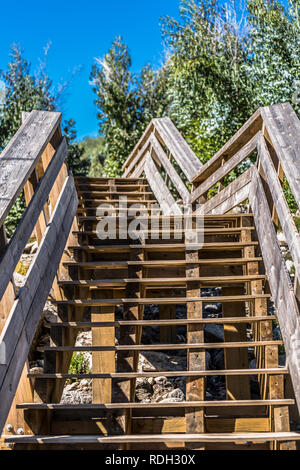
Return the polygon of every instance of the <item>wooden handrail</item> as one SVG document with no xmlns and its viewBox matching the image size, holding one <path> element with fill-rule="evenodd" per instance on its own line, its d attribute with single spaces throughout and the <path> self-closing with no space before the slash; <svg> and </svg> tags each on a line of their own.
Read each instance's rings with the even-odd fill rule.
<svg viewBox="0 0 300 470">
<path fill-rule="evenodd" d="M 62 138 L 60 129 L 61 113 L 33 111 L 23 115 L 23 124 L 0 156 L 0 231 L 3 235 L 0 245 L 0 308 L 2 315 L 0 326 L 0 344 L 5 353 L 5 361 L 0 366 L 0 429 L 2 430 L 19 387 L 28 380 L 23 372 L 31 345 L 42 314 L 43 308 L 55 279 L 74 219 L 78 203 L 77 193 L 72 175 L 69 175 L 66 165 L 67 149 L 66 139 Z M 14 288 L 14 271 L 28 241 L 34 230 L 39 244 L 38 251 L 27 273 L 23 286 L 17 295 Z M 6 240 L 4 226 L 5 219 L 19 194 L 24 188 L 27 208 L 10 241 Z"/>
<path fill-rule="evenodd" d="M 146 175 L 155 195 L 159 202 L 167 188 L 159 175 L 162 166 L 185 203 L 193 203 L 201 203 L 200 214 L 225 214 L 246 200 L 250 202 L 264 259 L 267 274 L 287 352 L 287 358 L 289 365 L 297 403 L 300 411 L 300 315 L 299 311 L 300 299 L 300 237 L 287 203 L 282 186 L 284 175 L 300 209 L 300 121 L 289 103 L 259 108 L 254 114 L 242 127 L 205 165 L 195 164 L 194 155 L 169 119 L 154 119 L 125 164 L 125 175 L 130 177 L 138 165 L 139 176 L 144 172 L 146 159 L 152 156 L 152 173 Z M 229 185 L 219 191 L 217 195 L 207 201 L 207 192 L 218 183 L 222 185 L 226 176 L 249 157 L 254 151 L 258 151 L 256 164 L 246 165 L 243 173 Z M 296 276 L 294 290 L 292 287 L 276 236 L 279 220 L 295 266 Z M 168 150 L 189 181 L 193 183 L 193 189 L 189 196 L 186 195 L 187 188 L 164 151 L 164 147 Z M 164 213 L 168 213 L 168 201 L 164 199 Z M 155 185 L 154 178 L 160 181 Z"/>
<path fill-rule="evenodd" d="M 38 162 L 47 145 L 53 136 L 61 120 L 61 114 L 57 113 L 37 111 L 32 111 L 10 142 L 0 155 L 0 227 L 2 226 L 7 215 Z"/>
</svg>

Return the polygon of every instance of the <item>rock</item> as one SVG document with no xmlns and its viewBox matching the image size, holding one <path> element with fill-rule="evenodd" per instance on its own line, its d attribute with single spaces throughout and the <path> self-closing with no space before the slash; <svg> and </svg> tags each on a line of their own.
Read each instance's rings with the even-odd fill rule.
<svg viewBox="0 0 300 470">
<path fill-rule="evenodd" d="M 76 340 L 76 346 L 91 346 L 92 344 L 92 332 L 90 331 L 84 331 L 80 333 L 79 333 Z"/>
<path fill-rule="evenodd" d="M 273 329 L 273 336 L 274 340 L 278 341 L 282 339 L 281 331 L 279 326 L 278 326 Z"/>
<path fill-rule="evenodd" d="M 179 402 L 182 401 L 184 401 L 184 394 L 181 389 L 178 388 L 169 393 L 169 398 L 173 399 Z"/>
<path fill-rule="evenodd" d="M 16 272 L 14 274 L 14 280 L 16 287 L 17 293 L 19 292 L 20 288 L 24 285 L 26 277 Z"/>
<path fill-rule="evenodd" d="M 207 324 L 204 326 L 205 340 L 209 342 L 219 342 L 224 341 L 224 337 L 223 326 L 221 325 L 215 324 Z"/>
<path fill-rule="evenodd" d="M 293 261 L 289 260 L 286 260 L 286 266 L 289 272 L 292 272 L 294 269 L 295 268 L 294 265 Z"/>
<path fill-rule="evenodd" d="M 158 376 L 160 377 L 155 377 L 154 380 L 155 383 L 158 384 L 165 383 L 167 380 L 167 378 L 163 376 Z"/>
<path fill-rule="evenodd" d="M 30 374 L 43 374 L 43 368 L 41 367 L 34 367 L 29 370 Z"/>
<path fill-rule="evenodd" d="M 285 367 L 286 363 L 286 355 L 284 354 L 280 354 L 278 358 L 278 363 L 280 367 Z"/>
<path fill-rule="evenodd" d="M 204 314 L 206 313 L 210 314 L 214 314 L 216 315 L 220 313 L 221 312 L 221 308 L 219 303 L 217 304 L 206 304 L 204 307 Z"/>
<path fill-rule="evenodd" d="M 62 397 L 61 402 L 63 404 L 88 404 L 92 403 L 92 386 L 91 381 L 81 380 L 83 381 L 74 382 L 65 386 Z M 83 387 L 82 382 L 86 383 Z"/>
<path fill-rule="evenodd" d="M 250 361 L 249 368 L 254 369 L 256 369 L 257 368 L 256 359 L 253 359 Z"/>
<path fill-rule="evenodd" d="M 287 243 L 284 235 L 283 232 L 278 232 L 277 235 L 277 239 L 279 243 L 280 246 L 287 246 Z"/>
</svg>

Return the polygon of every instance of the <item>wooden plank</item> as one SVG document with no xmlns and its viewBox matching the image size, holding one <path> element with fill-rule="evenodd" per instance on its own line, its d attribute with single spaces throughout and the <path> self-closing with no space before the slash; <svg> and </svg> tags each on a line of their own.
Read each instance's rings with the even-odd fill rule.
<svg viewBox="0 0 300 470">
<path fill-rule="evenodd" d="M 201 375 L 206 376 L 210 376 L 249 375 L 261 375 L 265 374 L 269 375 L 288 374 L 288 369 L 282 368 L 270 368 L 268 369 L 260 369 L 216 370 L 182 371 L 159 371 L 143 372 L 139 373 L 135 372 L 120 372 L 108 374 L 109 373 L 97 374 L 65 374 L 61 373 L 51 374 L 41 374 L 29 373 L 28 377 L 32 378 L 47 379 L 59 379 L 63 380 L 70 379 L 90 379 L 97 378 L 102 379 L 113 378 L 122 379 L 137 378 L 158 377 L 162 375 L 165 377 L 196 377 Z"/>
<path fill-rule="evenodd" d="M 164 215 L 180 215 L 181 211 L 171 193 L 164 182 L 157 169 L 151 157 L 150 153 L 147 153 L 145 163 L 144 170 L 150 186 L 161 208 Z"/>
<path fill-rule="evenodd" d="M 153 131 L 154 127 L 152 120 L 144 132 L 144 133 L 125 162 L 123 166 L 124 173 L 123 176 L 124 178 L 128 179 L 129 176 L 131 176 L 131 172 L 138 163 L 139 161 L 144 155 L 148 149 L 149 145 L 148 141 L 149 137 Z"/>
<path fill-rule="evenodd" d="M 159 297 L 145 298 L 137 298 L 99 299 L 84 299 L 60 301 L 57 302 L 58 305 L 78 305 L 79 307 L 96 306 L 104 306 L 125 304 L 132 304 L 136 305 L 140 304 L 147 305 L 156 304 L 154 305 L 175 304 L 180 304 L 200 302 L 218 302 L 222 303 L 229 302 L 247 302 L 257 299 L 269 298 L 270 294 L 259 294 L 255 295 L 233 295 L 209 297 L 177 297 L 163 298 Z"/>
<path fill-rule="evenodd" d="M 136 403 L 138 402 L 111 403 L 75 404 L 47 403 L 21 403 L 17 405 L 17 408 L 22 409 L 35 409 L 40 410 L 44 409 L 59 410 L 97 410 L 108 409 L 117 410 L 125 408 L 146 410 L 151 409 L 157 409 L 184 408 L 187 406 L 211 408 L 218 407 L 236 407 L 247 406 L 245 407 L 284 405 L 294 405 L 294 399 L 267 399 L 265 400 L 230 400 L 204 401 L 175 402 L 169 403 L 165 402 L 151 403 Z"/>
<path fill-rule="evenodd" d="M 299 164 L 300 142 L 300 122 L 290 103 L 284 103 L 276 105 L 261 108 L 262 117 L 272 143 L 281 163 L 284 172 L 299 207 L 300 207 L 300 173 Z"/>
<path fill-rule="evenodd" d="M 37 221 L 45 203 L 49 197 L 49 193 L 53 185 L 61 167 L 66 157 L 67 151 L 67 144 L 65 138 L 49 165 L 24 215 L 8 245 L 0 264 L 1 277 L 0 284 L 0 299 L 1 299 L 10 280 L 21 255 Z"/>
<path fill-rule="evenodd" d="M 123 287 L 127 283 L 133 282 L 133 279 L 123 278 L 121 279 L 108 279 L 104 280 L 100 279 L 96 280 L 67 280 L 59 281 L 60 286 L 73 286 L 79 285 L 93 287 L 101 287 L 112 286 Z M 206 277 L 202 276 L 194 279 L 204 284 L 210 283 L 220 285 L 224 283 L 247 283 L 253 280 L 260 279 L 265 279 L 266 275 L 262 274 L 260 275 L 222 276 L 218 277 L 214 276 L 210 277 L 211 276 Z M 150 285 L 173 284 L 182 284 L 186 283 L 187 279 L 186 277 L 178 277 L 176 278 L 145 278 L 137 280 L 140 283 L 144 283 Z"/>
<path fill-rule="evenodd" d="M 251 153 L 255 150 L 257 146 L 257 142 L 259 134 L 256 134 L 252 139 L 233 156 L 222 166 L 217 170 L 207 179 L 199 186 L 194 190 L 191 196 L 191 202 L 194 202 L 202 196 L 213 186 L 225 177 L 228 173 L 234 169 L 244 160 L 251 155 Z"/>
<path fill-rule="evenodd" d="M 191 149 L 187 142 L 179 132 L 173 123 L 167 116 L 167 118 L 153 119 L 153 122 L 160 139 L 168 149 L 186 176 L 188 181 L 192 181 L 193 176 L 199 171 L 202 166 L 202 164 L 199 159 Z"/>
<path fill-rule="evenodd" d="M 201 297 L 201 289 L 198 281 L 194 281 L 194 278 L 200 276 L 199 264 L 193 262 L 198 260 L 198 250 L 192 251 L 188 250 L 185 254 L 186 262 L 186 276 L 189 280 L 186 286 L 186 296 L 189 298 Z M 186 433 L 201 433 L 205 432 L 205 421 L 204 408 L 198 409 L 191 407 L 187 407 L 185 411 L 186 429 Z M 186 401 L 201 401 L 205 400 L 205 378 L 200 376 L 198 377 L 187 377 L 186 382 Z M 187 371 L 203 370 L 206 368 L 205 349 L 199 349 L 192 346 L 187 353 Z M 195 325 L 187 324 L 187 345 L 193 343 L 202 343 L 204 346 L 204 330 L 201 324 Z M 187 302 L 187 319 L 198 319 L 203 317 L 202 312 L 203 302 Z"/>
<path fill-rule="evenodd" d="M 190 199 L 190 194 L 188 190 L 180 177 L 171 163 L 160 144 L 153 133 L 150 137 L 150 142 L 152 146 L 151 154 L 153 150 L 160 161 L 164 167 L 171 180 L 182 198 L 184 203 L 188 203 Z"/>
<path fill-rule="evenodd" d="M 211 418 L 206 420 L 206 432 L 207 434 L 219 432 L 225 433 L 236 432 L 234 433 L 247 432 L 269 432 L 269 422 L 268 418 Z M 134 418 L 134 432 L 137 434 L 155 434 L 161 432 L 162 435 L 170 433 L 181 433 L 187 430 L 187 424 L 185 418 L 179 417 L 162 418 L 158 417 L 152 418 Z M 185 448 L 197 450 L 204 450 L 205 448 L 202 443 L 201 447 L 197 444 L 186 443 Z M 186 433 L 190 435 L 195 433 Z"/>
<path fill-rule="evenodd" d="M 298 278 L 300 278 L 300 235 L 295 224 L 284 195 L 278 175 L 263 136 L 261 133 L 258 143 L 259 158 L 263 168 L 264 172 L 276 209 L 282 228 L 286 240 L 290 250 Z"/>
<path fill-rule="evenodd" d="M 235 180 L 231 183 L 218 194 L 201 206 L 200 211 L 206 215 L 210 214 L 214 215 L 217 214 L 219 215 L 224 214 L 248 198 L 250 186 L 252 175 L 252 167 L 251 167 Z"/>
<path fill-rule="evenodd" d="M 284 260 L 281 253 L 264 190 L 257 169 L 253 174 L 253 178 L 249 197 L 254 216 L 256 223 L 257 232 L 269 281 L 273 301 L 277 311 L 280 327 L 282 333 L 290 371 L 295 393 L 295 398 L 300 409 L 300 357 L 299 353 L 300 335 L 300 317 L 297 304 L 292 287 L 290 283 Z"/>
<path fill-rule="evenodd" d="M 34 262 L 30 268 L 24 285 L 10 313 L 9 318 L 1 335 L 0 340 L 6 344 L 6 365 L 0 368 L 0 428 L 2 429 L 19 381 L 21 373 L 27 358 L 30 346 L 38 324 L 42 310 L 50 290 L 69 232 L 77 206 L 77 198 L 72 176 L 66 182 L 59 201 L 48 226 Z M 59 241 L 56 239 L 59 233 Z"/>
<path fill-rule="evenodd" d="M 81 436 L 80 435 L 72 436 L 5 436 L 5 443 L 26 443 L 49 444 L 76 444 L 99 443 L 107 444 L 110 443 L 140 443 L 182 442 L 246 442 L 253 441 L 257 442 L 274 441 L 300 440 L 300 433 L 294 432 L 267 432 L 247 433 L 222 433 L 218 434 L 214 433 L 198 434 L 155 434 L 149 435 L 145 434 L 135 435 L 131 435 L 109 436 L 105 437 L 97 435 Z"/>
<path fill-rule="evenodd" d="M 192 343 L 190 339 L 189 342 L 183 344 L 179 343 L 174 344 L 172 343 L 163 343 L 147 345 L 148 344 L 123 344 L 115 346 L 111 345 L 75 346 L 48 346 L 38 347 L 36 351 L 52 351 L 57 352 L 70 351 L 83 352 L 90 351 L 88 352 L 105 351 L 145 351 L 178 350 L 189 350 L 193 352 L 190 356 L 196 355 L 200 351 L 194 351 L 198 349 L 238 349 L 242 348 L 246 349 L 254 347 L 264 347 L 274 345 L 281 345 L 284 343 L 280 340 L 260 341 L 238 341 L 211 343 L 198 342 Z M 129 326 L 133 326 L 136 324 L 133 320 Z M 229 365 L 235 365 L 233 360 L 230 364 L 228 360 Z M 199 328 L 195 328 L 196 332 L 199 333 Z M 243 363 L 248 367 L 248 361 Z M 237 352 L 234 352 L 233 356 L 237 356 Z M 240 361 L 234 361 L 240 365 Z M 248 355 L 246 351 L 247 358 L 248 360 Z M 243 394 L 246 394 L 245 389 Z M 232 398 L 235 395 L 231 394 Z M 233 329 L 231 324 L 230 327 Z M 204 351 L 202 353 L 204 356 Z"/>
<path fill-rule="evenodd" d="M 47 144 L 53 135 L 61 120 L 61 114 L 52 112 L 32 111 L 29 116 L 3 151 L 0 156 L 0 226 L 2 225 L 9 211 L 23 188 L 25 183 L 31 174 L 43 152 Z"/>
<path fill-rule="evenodd" d="M 100 348 L 98 353 L 92 355 L 92 369 L 94 373 L 115 372 L 115 355 L 113 350 L 103 353 Z M 96 327 L 92 328 L 92 340 L 93 348 L 97 347 L 112 347 L 115 343 L 115 328 L 113 327 L 99 328 Z M 110 378 L 106 380 L 93 380 L 92 386 L 93 396 L 93 403 L 110 402 L 112 401 L 112 382 Z M 105 307 L 93 307 L 91 314 L 91 319 L 93 323 L 96 319 L 100 313 L 103 319 L 103 322 L 114 322 L 115 316 L 115 306 L 107 306 Z M 104 294 L 111 297 L 114 292 L 107 290 Z M 95 291 L 93 297 L 99 297 L 99 293 Z M 95 315 L 95 308 L 97 312 Z"/>
<path fill-rule="evenodd" d="M 237 323 L 254 323 L 262 321 L 265 322 L 265 316 L 258 316 L 254 318 L 244 317 L 210 318 L 192 319 L 185 319 L 181 320 L 177 319 L 159 320 L 134 320 L 134 324 L 141 326 L 157 326 L 161 325 L 163 326 L 176 325 L 199 324 L 214 324 Z M 130 321 L 100 322 L 70 322 L 50 323 L 46 323 L 46 326 L 65 327 L 79 328 L 100 327 L 112 327 L 128 326 L 132 323 L 131 319 Z M 276 316 L 270 315 L 267 319 L 271 321 L 276 319 Z"/>
<path fill-rule="evenodd" d="M 192 182 L 196 182 L 200 183 L 204 181 L 209 178 L 212 174 L 220 168 L 222 164 L 222 160 L 225 158 L 227 159 L 232 157 L 241 147 L 248 143 L 257 132 L 261 129 L 263 124 L 261 114 L 261 107 L 251 117 L 236 133 L 204 166 L 194 176 Z"/>
<path fill-rule="evenodd" d="M 91 268 L 96 269 L 104 269 L 104 267 L 111 268 L 125 268 L 129 266 L 139 265 L 147 267 L 161 267 L 184 266 L 187 264 L 186 260 L 182 260 L 169 260 L 133 261 L 106 261 L 84 262 L 68 262 L 64 263 L 65 266 L 74 267 L 74 266 L 81 267 Z M 215 259 L 201 259 L 197 260 L 196 264 L 203 265 L 242 265 L 248 262 L 258 262 L 263 260 L 259 257 L 255 257 L 253 258 L 237 258 Z"/>
</svg>

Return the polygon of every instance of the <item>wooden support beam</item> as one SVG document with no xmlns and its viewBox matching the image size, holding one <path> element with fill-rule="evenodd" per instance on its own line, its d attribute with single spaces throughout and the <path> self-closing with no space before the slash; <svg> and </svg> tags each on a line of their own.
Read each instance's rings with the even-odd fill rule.
<svg viewBox="0 0 300 470">
<path fill-rule="evenodd" d="M 189 280 L 186 287 L 186 297 L 201 297 L 201 289 L 198 281 L 192 279 L 200 276 L 200 271 L 198 262 L 198 250 L 193 251 L 186 251 L 186 276 Z M 201 433 L 205 432 L 205 420 L 204 409 L 186 408 L 185 416 L 186 420 L 186 433 Z M 186 401 L 190 401 L 205 400 L 205 377 L 199 375 L 199 377 L 187 377 L 186 382 Z M 187 355 L 187 370 L 191 371 L 204 370 L 206 367 L 205 352 L 204 348 L 199 350 L 188 350 Z M 202 325 L 195 325 L 189 324 L 187 327 L 187 343 L 204 343 L 204 330 Z M 202 302 L 194 303 L 190 301 L 187 305 L 187 319 L 191 319 L 202 318 Z M 196 446 L 187 444 L 188 448 L 204 450 L 203 446 Z"/>
</svg>

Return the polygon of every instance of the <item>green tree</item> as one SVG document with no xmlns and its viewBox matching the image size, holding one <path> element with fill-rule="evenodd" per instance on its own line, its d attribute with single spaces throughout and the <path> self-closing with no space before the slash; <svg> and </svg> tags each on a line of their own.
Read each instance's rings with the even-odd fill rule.
<svg viewBox="0 0 300 470">
<path fill-rule="evenodd" d="M 30 112 L 34 109 L 38 110 L 55 111 L 63 94 L 64 86 L 60 86 L 58 92 L 53 88 L 53 84 L 46 72 L 46 58 L 48 49 L 45 50 L 45 59 L 37 73 L 31 73 L 31 64 L 25 59 L 19 46 L 15 45 L 11 48 L 10 55 L 11 59 L 9 63 L 6 71 L 0 70 L 0 79 L 5 86 L 1 89 L 0 130 L 0 152 L 6 146 L 21 125 L 22 111 Z M 80 161 L 81 151 L 75 142 L 76 134 L 74 120 L 70 120 L 65 126 L 64 130 L 70 144 L 68 156 L 69 165 L 73 170 L 75 175 L 83 169 L 86 174 L 90 165 Z M 25 202 L 23 192 L 22 192 L 8 216 L 5 223 L 6 230 L 9 237 L 12 235 L 17 225 L 21 218 L 25 208 Z"/>
<path fill-rule="evenodd" d="M 131 74 L 131 58 L 127 47 L 119 36 L 113 43 L 111 48 L 103 59 L 98 59 L 92 69 L 91 78 L 93 89 L 97 97 L 95 101 L 98 110 L 99 132 L 104 138 L 104 153 L 106 157 L 103 173 L 104 176 L 116 176 L 122 174 L 122 166 L 147 125 L 153 117 L 158 117 L 164 114 L 167 104 L 167 68 L 163 68 L 156 72 L 149 65 L 144 67 L 140 74 Z"/>
<path fill-rule="evenodd" d="M 52 83 L 42 67 L 39 74 L 33 75 L 30 73 L 31 65 L 22 55 L 20 47 L 13 45 L 10 52 L 11 60 L 9 63 L 7 71 L 0 71 L 0 78 L 5 85 L 5 95 L 0 116 L 0 150 L 4 148 L 21 125 L 21 115 L 22 111 L 31 111 L 34 109 L 52 111 L 56 108 L 57 97 L 53 94 Z"/>
<path fill-rule="evenodd" d="M 244 32 L 244 25 L 243 20 L 237 20 L 237 12 L 234 4 L 230 7 L 221 6 L 219 1 L 201 0 L 197 2 L 192 0 L 183 0 L 180 7 L 181 21 L 166 17 L 163 21 L 163 33 L 169 52 L 169 80 L 168 93 L 171 104 L 170 115 L 187 140 L 203 162 L 210 158 L 246 120 L 251 112 L 251 84 L 244 69 L 244 65 L 247 60 L 247 38 Z"/>
<path fill-rule="evenodd" d="M 104 145 L 104 138 L 101 136 L 94 138 L 88 137 L 83 140 L 80 145 L 84 152 L 83 157 L 88 159 L 90 163 L 89 176 L 94 177 L 98 177 L 102 175 L 104 160 L 105 162 Z"/>
<path fill-rule="evenodd" d="M 64 122 L 63 132 L 66 137 L 68 144 L 68 152 L 67 161 L 69 169 L 71 170 L 74 176 L 85 176 L 88 174 L 90 166 L 90 162 L 89 158 L 85 154 L 84 149 L 76 140 L 77 136 L 77 132 L 75 126 L 75 121 L 72 119 Z"/>
<path fill-rule="evenodd" d="M 275 0 L 248 0 L 250 38 L 248 52 L 251 59 L 245 67 L 247 73 L 253 85 L 253 108 L 289 101 L 300 114 L 300 100 L 294 99 L 294 95 L 300 88 L 300 43 L 299 0 L 292 0 L 287 6 Z"/>
<path fill-rule="evenodd" d="M 126 158 L 128 152 L 136 141 L 139 134 L 137 127 L 139 122 L 138 105 L 138 100 L 134 88 L 134 77 L 130 71 L 131 61 L 127 46 L 122 42 L 122 38 L 118 37 L 113 43 L 111 48 L 102 60 L 98 58 L 92 69 L 91 78 L 94 87 L 93 89 L 97 96 L 95 103 L 98 110 L 99 128 L 100 134 L 104 135 L 105 139 L 105 148 L 106 160 L 104 170 L 104 175 L 109 176 L 120 175 L 122 166 Z"/>
</svg>

